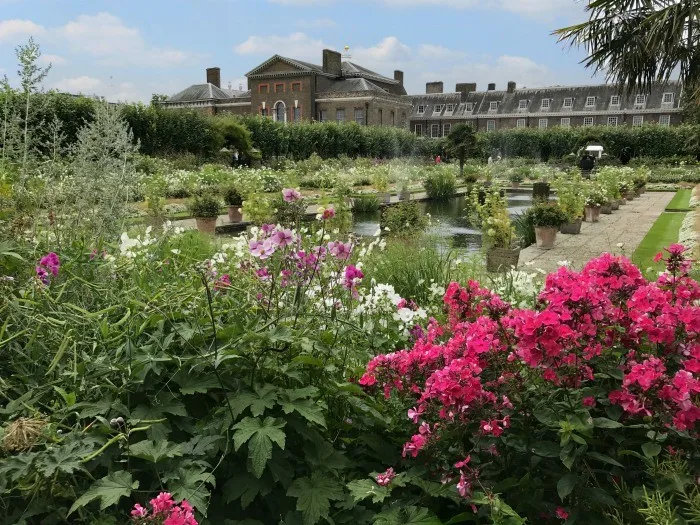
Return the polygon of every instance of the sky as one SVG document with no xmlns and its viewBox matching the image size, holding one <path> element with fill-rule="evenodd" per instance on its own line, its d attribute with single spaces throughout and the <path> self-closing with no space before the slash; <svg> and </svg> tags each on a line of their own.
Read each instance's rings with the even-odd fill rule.
<svg viewBox="0 0 700 525">
<path fill-rule="evenodd" d="M 322 48 L 341 50 L 348 45 L 352 61 L 392 78 L 394 69 L 404 70 L 408 94 L 424 93 L 426 82 L 443 80 L 447 93 L 459 82 L 476 82 L 480 90 L 493 81 L 502 90 L 510 79 L 520 87 L 601 83 L 580 64 L 584 53 L 557 42 L 552 30 L 586 20 L 582 0 L 137 0 L 0 0 L 0 75 L 6 74 L 13 85 L 17 85 L 15 48 L 32 36 L 41 45 L 43 63 L 53 65 L 43 87 L 72 93 L 97 94 L 113 101 L 149 101 L 153 93 L 171 95 L 191 85 L 205 82 L 206 67 L 221 67 L 222 87 L 247 87 L 245 73 L 275 54 L 320 64 Z"/>
</svg>

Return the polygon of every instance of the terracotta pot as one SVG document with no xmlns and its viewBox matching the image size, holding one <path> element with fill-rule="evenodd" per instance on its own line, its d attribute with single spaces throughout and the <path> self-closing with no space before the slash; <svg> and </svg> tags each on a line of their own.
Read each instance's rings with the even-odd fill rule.
<svg viewBox="0 0 700 525">
<path fill-rule="evenodd" d="M 535 226 L 536 238 L 536 243 L 539 248 L 544 249 L 550 249 L 554 247 L 554 245 L 558 228 L 554 227 L 539 227 Z"/>
<path fill-rule="evenodd" d="M 608 203 L 600 207 L 600 213 L 605 214 L 611 214 L 612 212 L 612 205 L 609 201 Z"/>
<path fill-rule="evenodd" d="M 560 228 L 560 232 L 564 234 L 579 234 L 581 229 L 582 223 L 582 219 L 577 219 L 577 220 L 563 224 Z"/>
<path fill-rule="evenodd" d="M 611 201 L 611 206 L 612 210 L 618 210 L 620 205 L 620 204 L 619 200 L 615 199 Z"/>
<path fill-rule="evenodd" d="M 398 197 L 400 201 L 406 201 L 410 200 L 411 196 L 411 195 L 410 191 L 406 190 L 404 190 L 399 192 Z"/>
<path fill-rule="evenodd" d="M 624 198 L 628 201 L 633 201 L 634 199 L 634 193 L 632 192 L 627 192 L 624 194 Z"/>
<path fill-rule="evenodd" d="M 636 188 L 634 192 L 635 196 L 636 197 L 637 197 L 641 196 L 642 192 L 642 189 L 640 188 Z"/>
<path fill-rule="evenodd" d="M 511 184 L 512 188 L 516 188 L 514 189 L 520 188 L 520 182 L 512 182 Z"/>
<path fill-rule="evenodd" d="M 586 206 L 585 211 L 585 215 L 586 221 L 594 223 L 599 221 L 599 218 L 601 210 L 601 206 Z"/>
<path fill-rule="evenodd" d="M 487 250 L 486 255 L 486 267 L 488 272 L 503 272 L 507 271 L 512 267 L 517 267 L 519 258 L 520 249 L 500 248 L 493 247 Z"/>
<path fill-rule="evenodd" d="M 197 228 L 201 233 L 215 234 L 217 218 L 195 218 L 196 222 Z"/>
<path fill-rule="evenodd" d="M 619 206 L 625 205 L 627 202 L 625 198 L 623 197 L 622 197 L 617 201 Z"/>
<path fill-rule="evenodd" d="M 242 221 L 242 214 L 240 210 L 240 205 L 229 205 L 228 208 L 228 216 L 230 222 L 237 223 Z"/>
</svg>

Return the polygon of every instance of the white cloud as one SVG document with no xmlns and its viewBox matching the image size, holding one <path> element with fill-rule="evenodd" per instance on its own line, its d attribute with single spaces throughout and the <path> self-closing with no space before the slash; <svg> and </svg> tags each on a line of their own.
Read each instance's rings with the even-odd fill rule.
<svg viewBox="0 0 700 525">
<path fill-rule="evenodd" d="M 574 5 L 573 0 L 380 0 L 386 5 L 400 8 L 422 6 L 437 6 L 458 9 L 474 9 L 497 10 L 504 10 L 516 13 L 531 14 L 539 15 L 542 14 L 548 15 L 554 12 L 562 12 L 566 10 L 571 10 Z"/>
<path fill-rule="evenodd" d="M 101 64 L 112 65 L 134 65 L 164 67 L 178 66 L 193 57 L 190 53 L 170 48 L 161 48 L 149 45 L 145 40 L 139 29 L 125 25 L 121 19 L 108 13 L 100 13 L 95 15 L 80 15 L 76 19 L 57 29 L 56 34 L 70 46 L 74 52 L 91 54 L 96 57 Z"/>
<path fill-rule="evenodd" d="M 464 57 L 466 53 L 462 51 L 454 50 L 438 45 L 424 44 L 419 47 L 418 52 L 419 56 L 430 59 L 443 59 L 447 60 L 452 59 L 459 59 Z"/>
<path fill-rule="evenodd" d="M 301 20 L 297 21 L 297 26 L 305 28 L 317 28 L 315 29 L 331 28 L 336 26 L 336 22 L 329 18 L 316 18 L 318 19 L 305 20 Z"/>
<path fill-rule="evenodd" d="M 322 41 L 315 39 L 302 32 L 298 32 L 285 36 L 250 36 L 248 39 L 234 47 L 234 51 L 238 54 L 245 55 L 268 55 L 281 54 L 289 57 L 316 63 L 320 63 L 322 50 L 330 47 Z"/>
<path fill-rule="evenodd" d="M 374 46 L 366 47 L 351 48 L 352 60 L 361 64 L 365 62 L 372 65 L 376 64 L 402 62 L 411 58 L 411 51 L 410 47 L 403 43 L 395 36 L 388 36 Z"/>
<path fill-rule="evenodd" d="M 94 94 L 96 89 L 102 86 L 102 80 L 88 76 L 78 76 L 80 77 L 65 78 L 56 82 L 51 86 L 55 89 L 71 93 Z"/>
<path fill-rule="evenodd" d="M 146 102 L 150 100 L 151 94 L 146 86 L 141 85 L 137 86 L 130 82 L 124 82 L 116 81 L 110 77 L 107 81 L 91 76 L 84 75 L 82 76 L 64 78 L 50 85 L 49 87 L 56 90 L 73 94 L 93 95 L 97 95 L 113 102 L 133 102 L 137 101 Z"/>
<path fill-rule="evenodd" d="M 12 19 L 0 21 L 0 41 L 7 40 L 17 40 L 24 37 L 43 35 L 47 31 L 44 27 L 29 20 Z"/>
<path fill-rule="evenodd" d="M 39 60 L 39 64 L 46 65 L 51 64 L 54 66 L 66 64 L 67 60 L 61 56 L 53 54 L 42 54 Z"/>
</svg>

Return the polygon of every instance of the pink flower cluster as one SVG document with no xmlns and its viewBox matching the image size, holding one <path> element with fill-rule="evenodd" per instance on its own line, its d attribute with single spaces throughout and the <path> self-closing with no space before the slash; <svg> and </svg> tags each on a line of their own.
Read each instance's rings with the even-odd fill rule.
<svg viewBox="0 0 700 525">
<path fill-rule="evenodd" d="M 379 486 L 386 486 L 390 484 L 390 483 L 396 476 L 394 469 L 390 467 L 384 473 L 380 473 L 376 475 L 376 481 Z"/>
<path fill-rule="evenodd" d="M 302 197 L 301 193 L 295 189 L 291 188 L 286 188 L 282 190 L 283 196 L 283 200 L 290 203 L 295 202 L 301 199 Z"/>
<path fill-rule="evenodd" d="M 605 254 L 589 262 L 580 273 L 564 266 L 547 278 L 536 309 L 516 309 L 476 282 L 450 284 L 444 297 L 449 321 L 444 326 L 433 320 L 410 349 L 372 358 L 359 383 L 367 389 L 381 388 L 387 398 L 395 392 L 411 408 L 407 415 L 418 430 L 403 447 L 403 455 L 413 457 L 438 445 L 451 434 L 485 436 L 462 454 L 498 454 L 497 439 L 510 428 L 512 418 L 521 417 L 522 408 L 512 403 L 539 375 L 541 388 L 565 388 L 591 411 L 596 408 L 596 398 L 583 396 L 581 387 L 608 384 L 595 382 L 598 372 L 608 377 L 619 367 L 625 374 L 617 389 L 608 387 L 610 401 L 620 405 L 628 417 L 649 416 L 659 425 L 698 435 L 700 413 L 700 285 L 687 275 L 689 268 L 682 246 L 670 246 L 666 272 L 654 282 L 648 282 L 628 259 Z M 476 472 L 464 469 L 465 463 L 459 469 L 459 493 L 468 494 Z"/>
<path fill-rule="evenodd" d="M 199 525 L 194 516 L 194 510 L 187 500 L 183 500 L 178 505 L 173 499 L 171 493 L 161 492 L 157 497 L 152 499 L 149 503 L 151 507 L 152 511 L 150 512 L 139 504 L 135 504 L 131 512 L 132 522 L 139 525 L 153 524 L 162 525 Z"/>
<path fill-rule="evenodd" d="M 37 277 L 45 284 L 48 285 L 51 279 L 50 274 L 57 277 L 60 267 L 60 260 L 57 254 L 53 252 L 51 252 L 41 258 L 35 269 Z"/>
</svg>

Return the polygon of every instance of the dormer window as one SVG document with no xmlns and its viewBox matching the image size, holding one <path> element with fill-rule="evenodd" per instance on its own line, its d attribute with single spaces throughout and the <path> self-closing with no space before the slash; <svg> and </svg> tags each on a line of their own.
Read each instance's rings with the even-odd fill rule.
<svg viewBox="0 0 700 525">
<path fill-rule="evenodd" d="M 635 98 L 635 107 L 642 107 L 645 105 L 646 99 L 646 95 L 641 94 L 643 95 L 636 95 Z"/>
<path fill-rule="evenodd" d="M 521 100 L 519 100 L 519 102 L 518 109 L 521 110 L 527 109 L 529 101 L 525 99 Z"/>
<path fill-rule="evenodd" d="M 441 113 L 444 108 L 444 105 L 438 104 L 439 105 L 435 105 L 434 108 L 433 112 L 434 114 L 438 114 Z"/>
<path fill-rule="evenodd" d="M 590 96 L 586 98 L 585 108 L 592 108 L 596 106 L 596 97 L 594 96 Z"/>
<path fill-rule="evenodd" d="M 489 105 L 489 111 L 497 111 L 499 103 L 498 101 L 491 101 Z"/>
<path fill-rule="evenodd" d="M 417 114 L 420 115 L 424 114 L 426 106 L 424 105 L 419 105 L 418 107 Z"/>
<path fill-rule="evenodd" d="M 569 97 L 567 98 L 565 98 L 563 104 L 563 108 L 568 109 L 572 108 L 573 106 L 573 98 Z"/>
<path fill-rule="evenodd" d="M 454 104 L 447 104 L 446 107 L 446 113 L 452 114 L 454 111 Z"/>
<path fill-rule="evenodd" d="M 620 96 L 618 95 L 612 95 L 610 101 L 610 106 L 620 106 Z"/>
<path fill-rule="evenodd" d="M 667 93 L 663 93 L 662 100 L 662 104 L 667 105 L 673 105 L 674 101 L 674 93 L 672 92 L 665 92 Z"/>
<path fill-rule="evenodd" d="M 541 100 L 541 109 L 546 110 L 550 109 L 551 103 L 551 99 L 546 98 Z"/>
<path fill-rule="evenodd" d="M 465 110 L 468 112 L 472 112 L 474 107 L 473 103 L 469 102 L 471 103 L 466 103 Z"/>
</svg>

